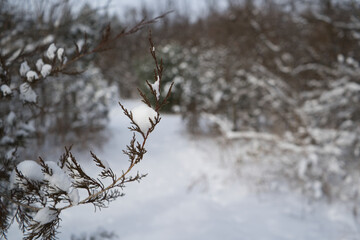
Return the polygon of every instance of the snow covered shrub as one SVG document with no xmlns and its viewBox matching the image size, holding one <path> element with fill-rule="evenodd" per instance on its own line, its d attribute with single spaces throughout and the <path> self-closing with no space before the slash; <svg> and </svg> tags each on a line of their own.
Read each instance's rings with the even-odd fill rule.
<svg viewBox="0 0 360 240">
<path fill-rule="evenodd" d="M 107 104 L 114 91 L 103 79 L 101 72 L 91 64 L 93 56 L 112 48 L 114 42 L 127 35 L 137 32 L 145 26 L 155 22 L 158 18 L 140 21 L 131 28 L 113 34 L 109 24 L 104 28 L 101 34 L 95 32 L 98 28 L 86 27 L 81 21 L 88 23 L 81 13 L 78 18 L 72 18 L 69 3 L 53 4 L 49 11 L 36 17 L 23 10 L 19 10 L 9 1 L 1 0 L 0 5 L 0 162 L 0 217 L 1 237 L 5 237 L 9 225 L 16 219 L 28 239 L 39 238 L 54 239 L 56 228 L 59 224 L 59 213 L 66 203 L 72 206 L 78 202 L 77 188 L 87 189 L 90 197 L 78 203 L 92 203 L 99 207 L 105 206 L 103 201 L 114 199 L 122 194 L 112 189 L 114 187 L 121 187 L 128 182 L 139 180 L 142 176 L 129 177 L 126 171 L 118 178 L 107 165 L 105 161 L 101 162 L 94 154 L 93 159 L 103 170 L 101 177 L 111 179 L 113 184 L 108 188 L 99 180 L 86 176 L 68 148 L 58 163 L 47 161 L 19 160 L 24 154 L 32 151 L 32 155 L 37 155 L 34 140 L 51 142 L 52 134 L 61 135 L 65 145 L 65 136 L 72 136 L 83 131 L 93 131 L 104 126 L 107 112 Z M 126 152 L 133 166 L 141 160 L 145 152 L 144 145 L 148 135 L 160 120 L 157 113 L 150 123 L 144 122 L 149 131 L 134 124 L 132 131 L 140 133 L 144 137 L 143 145 L 138 145 L 135 136 Z M 166 101 L 156 97 L 156 113 Z M 126 112 L 130 119 L 134 121 L 131 112 Z M 91 70 L 81 74 L 89 66 Z M 73 183 L 72 178 L 79 180 Z M 99 191 L 94 196 L 94 191 Z"/>
<path fill-rule="evenodd" d="M 299 124 L 297 113 L 293 110 L 296 103 L 293 99 L 293 94 L 289 85 L 281 78 L 273 74 L 263 66 L 255 63 L 249 68 L 240 61 L 238 61 L 237 56 L 233 54 L 231 49 L 226 47 L 217 47 L 212 45 L 207 47 L 194 48 L 178 47 L 182 51 L 178 53 L 171 49 L 163 48 L 170 53 L 169 58 L 173 55 L 175 59 L 180 59 L 174 67 L 169 66 L 170 70 L 170 79 L 174 79 L 175 84 L 174 97 L 174 102 L 178 104 L 178 108 L 191 128 L 199 127 L 199 122 L 202 117 L 208 120 L 213 124 L 218 125 L 218 121 L 213 121 L 214 117 L 222 120 L 228 122 L 229 128 L 235 131 L 253 129 L 251 130 L 263 131 L 282 132 L 289 129 L 295 130 Z"/>
<path fill-rule="evenodd" d="M 36 16 L 31 10 L 22 9 L 9 1 L 2 1 L 1 40 L 3 81 L 1 87 L 1 94 L 7 102 L 2 101 L 4 114 L 10 113 L 16 124 L 22 120 L 29 126 L 27 131 L 22 134 L 23 138 L 28 136 L 31 129 L 37 142 L 33 141 L 33 148 L 44 143 L 44 133 L 47 134 L 47 142 L 59 143 L 59 139 L 63 142 L 68 136 L 70 132 L 79 132 L 79 122 L 74 115 L 86 115 L 91 107 L 92 115 L 86 125 L 94 130 L 104 126 L 107 112 L 100 108 L 107 106 L 108 97 L 99 97 L 97 102 L 91 101 L 93 94 L 99 95 L 107 87 L 100 71 L 91 76 L 90 72 L 81 74 L 84 69 L 94 67 L 89 65 L 92 60 L 91 54 L 87 54 L 91 45 L 101 42 L 98 32 L 103 28 L 104 22 L 95 25 L 93 21 L 86 21 L 83 16 L 89 16 L 89 10 L 85 11 L 85 7 L 76 17 L 71 11 L 69 3 L 51 4 Z M 76 86 L 81 86 L 93 89 L 94 93 L 80 91 Z M 61 119 L 62 124 L 66 124 L 66 129 L 60 127 L 55 119 Z M 71 101 L 79 96 L 83 99 L 82 103 Z M 21 106 L 25 103 L 28 107 L 23 110 Z M 55 81 L 60 75 L 63 81 Z"/>
<path fill-rule="evenodd" d="M 360 69 L 351 70 L 355 72 L 344 73 L 341 66 L 338 71 L 339 76 L 335 79 L 329 80 L 323 85 L 318 84 L 314 81 L 311 83 L 314 85 L 312 90 L 303 93 L 302 97 L 304 101 L 302 108 L 308 119 L 308 124 L 314 127 L 330 128 L 335 129 L 339 129 L 356 130 L 357 126 L 356 122 L 360 122 L 360 116 L 359 112 L 360 108 L 357 103 L 360 103 L 360 82 L 356 79 Z"/>
<path fill-rule="evenodd" d="M 326 199 L 330 201 L 342 201 L 350 206 L 354 206 L 354 212 L 358 211 L 358 190 L 359 130 L 359 66 L 358 29 L 353 27 L 359 23 L 357 14 L 358 8 L 349 1 L 338 2 L 334 1 L 313 1 L 306 10 L 295 12 L 290 15 L 284 12 L 277 16 L 272 13 L 274 18 L 273 23 L 279 20 L 277 27 L 255 18 L 249 23 L 259 34 L 259 38 L 252 41 L 263 43 L 264 49 L 259 44 L 257 49 L 261 52 L 259 59 L 250 62 L 254 66 L 261 66 L 257 69 L 266 69 L 268 73 L 263 74 L 266 85 L 258 85 L 255 92 L 259 91 L 259 95 L 254 94 L 251 85 L 245 88 L 245 99 L 257 96 L 251 101 L 255 106 L 267 99 L 271 99 L 264 108 L 259 108 L 261 115 L 268 115 L 269 110 L 278 112 L 278 117 L 286 119 L 289 124 L 277 135 L 265 133 L 259 122 L 252 121 L 256 127 L 249 132 L 231 132 L 232 124 L 222 119 L 212 117 L 223 127 L 226 137 L 242 148 L 237 156 L 239 164 L 239 171 L 245 172 L 253 166 L 251 159 L 260 160 L 255 163 L 262 166 L 263 174 L 256 176 L 263 182 L 272 187 L 281 183 L 293 190 L 301 192 L 311 199 Z M 272 97 L 273 94 L 284 100 L 285 105 L 278 105 L 279 101 Z M 298 30 L 291 35 L 286 34 L 290 26 Z M 272 56 L 272 61 L 266 62 L 265 55 Z M 266 117 L 266 124 L 273 123 L 272 118 Z M 288 28 L 279 28 L 288 24 Z M 267 84 L 269 88 L 262 91 Z M 282 8 L 275 5 L 277 10 Z M 262 10 L 256 12 L 261 15 Z M 254 73 L 247 68 L 247 72 Z M 279 121 L 275 121 L 275 128 Z M 289 21 L 280 20 L 289 18 Z"/>
<path fill-rule="evenodd" d="M 255 180 L 272 189 L 286 185 L 287 189 L 302 193 L 312 199 L 325 199 L 331 201 L 343 201 L 349 206 L 355 206 L 355 213 L 359 204 L 359 176 L 360 129 L 359 54 L 360 56 L 359 5 L 350 0 L 338 1 L 313 1 L 265 1 L 258 3 L 251 1 L 231 2 L 228 8 L 220 11 L 209 8 L 209 14 L 193 22 L 186 19 L 177 18 L 178 24 L 169 22 L 163 29 L 165 35 L 171 33 L 173 40 L 171 45 L 159 50 L 169 54 L 168 58 L 178 62 L 175 66 L 168 62 L 169 78 L 175 79 L 176 104 L 190 127 L 202 126 L 202 119 L 222 132 L 224 144 L 221 148 L 227 150 L 228 145 L 232 146 L 235 152 L 229 154 L 234 160 L 234 168 L 243 174 L 252 174 L 251 169 L 261 168 Z M 186 25 L 186 29 L 176 27 Z M 186 40 L 185 35 L 190 37 Z"/>
<path fill-rule="evenodd" d="M 151 98 L 140 91 L 143 103 L 130 111 L 119 103 L 125 114 L 129 119 L 132 125 L 129 129 L 135 134 L 123 152 L 128 158 L 129 164 L 127 168 L 116 174 L 107 161 L 99 159 L 95 154 L 91 152 L 92 159 L 101 171 L 97 177 L 87 174 L 71 152 L 71 148 L 65 148 L 65 152 L 57 162 L 51 161 L 45 161 L 41 158 L 37 161 L 29 160 L 21 161 L 11 173 L 7 191 L 2 192 L 1 199 L 1 204 L 8 203 L 15 207 L 14 217 L 25 234 L 25 239 L 41 238 L 46 239 L 56 239 L 56 234 L 59 223 L 61 211 L 82 204 L 93 204 L 95 208 L 104 208 L 112 201 L 123 195 L 122 189 L 129 183 L 140 180 L 147 175 L 131 175 L 132 168 L 142 160 L 146 152 L 145 145 L 150 134 L 160 121 L 159 111 L 169 100 L 172 84 L 164 97 L 159 91 L 162 85 L 163 64 L 157 60 L 155 49 L 150 36 L 150 51 L 155 63 L 155 70 L 154 83 L 148 83 L 152 94 Z M 2 233 L 4 235 L 9 223 L 4 218 Z M 8 206 L 1 211 L 5 211 L 11 208 Z"/>
<path fill-rule="evenodd" d="M 274 75 L 264 67 L 259 64 L 255 64 L 249 69 L 239 61 L 228 47 L 217 47 L 212 45 L 205 47 L 189 47 L 176 44 L 163 46 L 159 51 L 168 61 L 164 62 L 164 66 L 168 70 L 164 78 L 164 89 L 168 89 L 167 85 L 174 81 L 174 88 L 172 98 L 171 111 L 181 112 L 189 127 L 195 130 L 199 125 L 200 118 L 204 117 L 208 119 L 208 115 L 216 116 L 228 122 L 233 130 L 250 129 L 273 131 L 277 128 L 281 129 L 296 128 L 296 113 L 292 111 L 295 103 L 292 99 L 291 89 L 285 81 Z M 149 72 L 148 64 L 141 64 L 139 76 L 145 77 L 143 73 Z"/>
<path fill-rule="evenodd" d="M 48 144 L 50 140 L 49 134 L 54 135 L 53 144 L 69 142 L 73 143 L 80 139 L 91 139 L 91 136 L 95 137 L 98 132 L 106 126 L 107 122 L 108 107 L 116 95 L 117 91 L 116 86 L 110 86 L 99 69 L 95 66 L 89 64 L 89 69 L 77 77 L 71 76 L 63 76 L 62 81 L 52 81 L 55 79 L 48 79 L 53 82 L 46 87 L 46 92 L 52 92 L 51 100 L 47 98 L 47 105 L 51 101 L 51 109 L 57 109 L 53 113 L 46 116 L 45 124 L 36 124 L 42 126 L 38 132 L 38 141 L 42 143 L 46 137 Z"/>
<path fill-rule="evenodd" d="M 299 111 L 303 113 L 305 122 L 308 126 L 308 131 L 313 140 L 314 145 L 314 149 L 318 149 L 318 152 L 313 154 L 307 159 L 300 161 L 298 167 L 302 173 L 298 175 L 301 181 L 307 182 L 305 186 L 312 182 L 316 182 L 318 186 L 320 195 L 328 198 L 332 200 L 338 200 L 349 202 L 353 205 L 354 214 L 358 213 L 359 193 L 358 162 L 360 155 L 360 132 L 359 117 L 360 87 L 357 77 L 353 77 L 349 71 L 345 73 L 341 71 L 343 66 L 337 69 L 338 78 L 329 80 L 324 84 L 319 84 L 315 81 L 309 83 L 314 85 L 311 90 L 304 92 L 301 96 L 304 102 Z"/>
<path fill-rule="evenodd" d="M 295 72 L 301 76 L 305 73 L 315 76 L 306 82 L 307 89 L 300 94 L 301 104 L 299 110 L 302 114 L 316 146 L 328 154 L 316 154 L 312 159 L 311 164 L 307 161 L 301 163 L 304 169 L 306 182 L 317 181 L 322 191 L 332 200 L 352 201 L 355 214 L 358 210 L 359 197 L 358 180 L 358 162 L 360 155 L 359 103 L 360 99 L 359 64 L 359 37 L 358 39 L 359 29 L 355 27 L 359 22 L 358 15 L 359 6 L 355 5 L 350 1 L 336 2 L 318 2 L 318 9 L 304 13 L 304 18 L 308 24 L 309 31 L 305 35 L 312 50 L 312 56 L 317 56 L 312 64 L 302 64 L 295 68 Z M 317 169 L 310 172 L 310 168 Z"/>
</svg>

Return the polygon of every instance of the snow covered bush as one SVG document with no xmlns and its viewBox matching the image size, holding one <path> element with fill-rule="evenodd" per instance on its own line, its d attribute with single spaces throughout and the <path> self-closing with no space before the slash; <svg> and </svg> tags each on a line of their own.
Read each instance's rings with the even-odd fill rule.
<svg viewBox="0 0 360 240">
<path fill-rule="evenodd" d="M 75 30 L 84 25 L 84 16 L 90 16 L 88 12 L 81 12 L 77 17 L 71 12 L 69 3 L 48 4 L 36 15 L 33 11 L 24 9 L 9 1 L 3 0 L 1 11 L 1 60 L 1 109 L 4 117 L 9 114 L 13 122 L 5 121 L 6 136 L 14 139 L 16 134 L 24 139 L 35 136 L 32 147 L 36 147 L 44 142 L 44 133 L 46 133 L 47 141 L 59 143 L 59 137 L 63 143 L 71 131 L 79 125 L 79 121 L 73 115 L 88 114 L 88 110 L 92 108 L 93 115 L 87 126 L 92 127 L 92 122 L 104 121 L 100 126 L 103 127 L 106 119 L 106 112 L 100 106 L 107 106 L 108 97 L 99 97 L 97 102 L 98 106 L 94 106 L 90 92 L 82 92 L 74 86 L 84 85 L 94 90 L 94 94 L 101 95 L 101 91 L 108 87 L 99 72 L 92 76 L 91 72 L 81 73 L 89 64 L 90 60 L 89 47 L 101 41 L 97 34 L 103 26 L 97 25 L 83 31 Z M 10 133 L 10 129 L 21 129 L 16 125 L 28 126 L 26 131 Z M 70 104 L 70 98 L 78 98 L 79 94 L 83 98 L 82 105 L 75 101 Z M 67 128 L 60 128 L 54 118 L 66 123 Z M 60 75 L 63 81 L 55 81 Z M 99 128 L 100 124 L 95 124 L 93 129 Z M 53 14 L 45 14 L 47 10 Z M 102 87 L 98 82 L 102 81 Z M 95 79 L 89 81 L 91 77 Z M 27 107 L 23 108 L 24 103 Z"/>
<path fill-rule="evenodd" d="M 260 59 L 251 61 L 253 66 L 245 71 L 246 75 L 255 77 L 244 89 L 244 97 L 238 104 L 251 103 L 245 110 L 254 117 L 253 107 L 258 110 L 258 114 L 263 115 L 263 121 L 257 122 L 255 117 L 249 121 L 254 128 L 245 128 L 247 116 L 239 116 L 240 129 L 233 128 L 234 123 L 218 115 L 208 117 L 219 125 L 227 141 L 231 141 L 230 149 L 236 152 L 233 160 L 238 167 L 240 174 L 249 175 L 253 174 L 256 181 L 271 189 L 286 189 L 302 193 L 312 199 L 325 199 L 331 202 L 343 202 L 357 215 L 359 203 L 358 161 L 359 157 L 359 114 L 358 104 L 359 100 L 358 61 L 358 29 L 353 27 L 359 22 L 355 9 L 359 7 L 351 4 L 351 1 L 338 2 L 334 1 L 313 1 L 305 11 L 300 10 L 289 15 L 286 11 L 275 17 L 272 11 L 267 12 L 280 21 L 278 26 L 288 25 L 297 30 L 293 36 L 297 36 L 296 45 L 292 38 L 285 34 L 285 28 L 275 27 L 254 17 L 250 24 L 261 36 L 253 42 L 260 42 L 257 48 L 261 53 Z M 280 131 L 269 131 L 264 128 L 262 122 L 266 124 L 276 123 L 269 127 L 273 130 L 281 126 Z M 235 93 L 241 92 L 240 80 L 233 84 Z M 263 72 L 261 75 L 251 71 L 254 67 Z M 266 61 L 265 56 L 273 56 L 273 61 Z M 250 171 L 257 167 L 261 168 L 259 172 Z M 262 15 L 262 9 L 252 14 Z M 282 8 L 273 3 L 276 8 L 275 12 Z M 221 88 L 215 87 L 210 92 Z M 277 113 L 268 115 L 273 111 Z"/>
<path fill-rule="evenodd" d="M 98 132 L 106 126 L 107 122 L 108 107 L 117 94 L 117 90 L 115 86 L 110 86 L 103 76 L 99 68 L 93 65 L 89 65 L 89 69 L 77 77 L 71 76 L 63 76 L 61 82 L 50 79 L 51 84 L 47 85 L 45 92 L 53 92 L 51 98 L 47 97 L 44 101 L 49 110 L 53 110 L 53 114 L 47 114 L 42 123 L 36 122 L 36 125 L 41 125 L 37 132 L 37 139 L 40 144 L 46 139 L 48 143 L 52 142 L 53 144 L 75 142 L 80 139 L 91 139 L 96 137 Z M 49 134 L 54 135 L 51 140 Z"/>
<path fill-rule="evenodd" d="M 183 109 L 185 118 L 191 118 L 193 113 L 197 114 L 202 113 L 204 117 L 211 115 L 227 121 L 233 131 L 248 130 L 280 132 L 290 128 L 296 129 L 297 124 L 296 121 L 297 117 L 293 107 L 295 103 L 292 99 L 293 98 L 291 89 L 285 81 L 274 75 L 263 66 L 255 63 L 249 70 L 244 66 L 231 54 L 231 50 L 223 47 L 216 48 L 214 47 L 198 54 L 199 63 L 197 83 L 192 80 L 184 84 L 185 94 L 187 95 Z M 198 110 L 194 111 L 190 110 L 194 104 Z M 190 98 L 192 102 L 187 102 Z"/>
<path fill-rule="evenodd" d="M 106 124 L 107 104 L 115 90 L 103 79 L 103 75 L 93 63 L 92 58 L 98 53 L 111 49 L 114 43 L 125 36 L 137 32 L 145 26 L 153 23 L 164 16 L 149 20 L 143 20 L 128 29 L 123 29 L 116 33 L 111 30 L 110 25 L 92 27 L 85 24 L 96 23 L 99 16 L 92 20 L 83 17 L 94 11 L 82 13 L 73 18 L 68 2 L 47 5 L 36 18 L 25 9 L 19 9 L 10 1 L 2 0 L 0 11 L 0 172 L 0 216 L 1 238 L 6 238 L 6 232 L 10 225 L 16 220 L 25 234 L 25 239 L 41 238 L 54 240 L 56 229 L 59 225 L 59 214 L 61 210 L 79 204 L 91 203 L 100 208 L 110 201 L 122 195 L 116 188 L 123 187 L 126 183 L 142 179 L 141 175 L 129 176 L 130 169 L 140 161 L 145 153 L 144 145 L 148 136 L 160 120 L 158 112 L 167 101 L 167 97 L 156 96 L 154 110 L 140 115 L 140 119 L 134 119 L 131 111 L 123 110 L 134 125 L 131 130 L 141 135 L 143 140 L 138 142 L 135 135 L 125 152 L 128 156 L 131 164 L 128 170 L 117 176 L 105 161 L 101 161 L 93 154 L 93 159 L 101 169 L 100 178 L 108 179 L 110 183 L 107 188 L 103 182 L 86 174 L 68 149 L 58 162 L 38 160 L 25 160 L 25 154 L 38 155 L 36 148 L 39 144 L 52 142 L 54 136 L 62 136 L 56 143 L 66 145 L 66 139 L 79 133 L 94 132 Z M 79 189 L 85 189 L 89 196 L 81 200 L 79 196 Z M 157 83 L 161 87 L 162 69 L 158 68 Z M 149 99 L 144 98 L 147 108 L 151 110 Z M 146 118 L 147 113 L 152 113 L 151 120 Z M 158 61 L 153 51 L 154 60 Z M 91 70 L 83 72 L 87 67 Z"/>
<path fill-rule="evenodd" d="M 295 102 L 291 87 L 281 78 L 273 74 L 265 67 L 260 64 L 253 64 L 250 68 L 237 60 L 238 56 L 233 54 L 231 49 L 224 46 L 216 46 L 207 44 L 204 46 L 194 47 L 174 45 L 167 45 L 158 51 L 170 59 L 163 64 L 168 70 L 166 77 L 166 82 L 174 81 L 174 86 L 171 110 L 182 114 L 189 127 L 194 130 L 199 127 L 201 119 L 205 119 L 213 124 L 218 124 L 212 121 L 213 117 L 219 118 L 229 123 L 232 130 L 250 130 L 280 132 L 290 128 L 296 130 L 299 118 L 294 110 Z M 142 72 L 149 72 L 146 64 L 141 64 Z"/>
<path fill-rule="evenodd" d="M 25 239 L 41 238 L 46 239 L 56 239 L 56 230 L 59 226 L 60 215 L 61 211 L 80 204 L 93 204 L 95 208 L 102 208 L 107 206 L 110 202 L 123 195 L 122 190 L 127 183 L 141 180 L 145 175 L 130 175 L 132 168 L 142 160 L 146 152 L 145 144 L 149 136 L 161 119 L 159 113 L 160 109 L 167 103 L 172 86 L 165 95 L 157 93 L 162 85 L 162 79 L 163 65 L 158 62 L 152 41 L 150 36 L 150 51 L 156 64 L 154 80 L 154 84 L 148 84 L 153 94 L 150 98 L 140 91 L 144 103 L 130 111 L 119 103 L 125 114 L 130 120 L 132 125 L 129 129 L 135 134 L 123 153 L 128 157 L 129 166 L 118 174 L 109 165 L 106 160 L 100 160 L 95 154 L 91 153 L 94 162 L 101 170 L 97 177 L 88 175 L 73 155 L 70 148 L 65 148 L 65 152 L 57 162 L 51 161 L 45 161 L 40 157 L 38 161 L 28 160 L 20 162 L 11 173 L 9 191 L 2 194 L 1 203 L 8 202 L 17 207 L 14 216 L 25 234 Z M 8 227 L 4 223 L 3 235 Z"/>
<path fill-rule="evenodd" d="M 222 148 L 225 156 L 229 150 L 234 165 L 232 167 L 243 174 L 251 174 L 256 164 L 261 170 L 254 180 L 272 189 L 284 187 L 303 194 L 313 200 L 343 201 L 357 211 L 359 200 L 358 178 L 359 164 L 359 120 L 359 95 L 359 53 L 360 34 L 359 5 L 353 1 L 314 0 L 314 1 L 247 1 L 229 1 L 229 5 L 222 10 L 209 6 L 207 15 L 193 21 L 190 16 L 179 16 L 156 31 L 172 38 L 172 43 L 159 50 L 170 60 L 163 63 L 168 70 L 167 77 L 175 82 L 174 105 L 171 110 L 180 111 L 192 132 L 196 127 L 207 130 L 216 128 L 221 134 Z M 142 72 L 148 72 L 148 64 L 144 64 Z"/>
</svg>

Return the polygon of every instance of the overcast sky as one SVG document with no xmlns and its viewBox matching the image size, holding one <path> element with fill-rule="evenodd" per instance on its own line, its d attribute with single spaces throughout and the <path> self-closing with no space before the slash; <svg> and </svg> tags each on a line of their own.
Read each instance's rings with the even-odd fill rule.
<svg viewBox="0 0 360 240">
<path fill-rule="evenodd" d="M 145 5 L 157 10 L 156 12 L 163 12 L 171 10 L 174 10 L 173 7 L 169 6 L 168 0 L 111 0 L 110 3 L 110 12 L 111 14 L 115 13 L 120 15 L 120 17 L 125 15 L 123 14 L 131 8 L 141 8 L 141 6 Z M 179 0 L 173 1 L 176 5 L 176 10 L 181 12 L 181 13 L 185 12 L 193 18 L 199 17 L 204 15 L 205 13 L 207 3 L 212 2 L 217 4 L 219 8 L 223 8 L 226 4 L 227 0 Z M 84 0 L 97 7 L 106 5 L 107 1 L 101 0 Z"/>
</svg>

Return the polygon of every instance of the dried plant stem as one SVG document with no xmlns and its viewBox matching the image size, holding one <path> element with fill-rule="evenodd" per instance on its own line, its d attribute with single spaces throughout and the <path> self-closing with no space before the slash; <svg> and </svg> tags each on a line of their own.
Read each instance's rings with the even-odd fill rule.
<svg viewBox="0 0 360 240">
<path fill-rule="evenodd" d="M 120 183 L 124 183 L 127 181 L 124 181 L 127 175 L 132 169 L 136 164 L 136 163 L 137 162 L 133 161 L 125 172 L 119 177 L 111 184 L 102 190 L 91 195 L 79 202 L 78 205 L 88 203 L 89 200 L 94 198 L 102 194 L 115 187 L 120 182 Z M 144 149 L 146 142 L 148 138 L 149 134 L 146 134 L 142 143 L 141 148 Z M 74 206 L 73 204 L 70 204 L 66 206 L 58 209 L 59 211 L 70 208 Z M 122 182 L 119 181 L 123 180 Z"/>
</svg>

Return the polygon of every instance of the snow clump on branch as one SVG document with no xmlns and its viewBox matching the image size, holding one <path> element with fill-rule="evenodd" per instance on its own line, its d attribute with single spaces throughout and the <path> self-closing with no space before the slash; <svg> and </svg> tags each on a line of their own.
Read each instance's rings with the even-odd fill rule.
<svg viewBox="0 0 360 240">
<path fill-rule="evenodd" d="M 46 64 L 42 66 L 41 71 L 41 75 L 45 78 L 51 73 L 52 67 L 51 65 L 47 64 Z"/>
<path fill-rule="evenodd" d="M 46 56 L 51 60 L 53 60 L 55 58 L 55 54 L 57 49 L 54 43 L 52 43 L 49 47 L 47 51 Z"/>
<path fill-rule="evenodd" d="M 136 107 L 131 110 L 134 122 L 135 122 L 143 133 L 146 134 L 151 127 L 152 126 L 151 121 L 155 122 L 155 118 L 157 117 L 158 113 L 153 109 L 145 104 L 142 103 L 142 104 Z"/>
<path fill-rule="evenodd" d="M 28 83 L 24 83 L 20 85 L 20 99 L 24 101 L 25 102 L 36 103 L 37 99 L 37 95 Z"/>
<path fill-rule="evenodd" d="M 12 92 L 9 86 L 5 84 L 3 84 L 3 86 L 2 84 L 0 88 L 2 93 L 5 97 L 6 96 L 11 95 Z"/>
<path fill-rule="evenodd" d="M 68 192 L 70 191 L 71 183 L 70 179 L 64 171 L 64 170 L 59 167 L 56 163 L 51 161 L 48 161 L 44 163 L 46 163 L 52 171 L 52 175 L 46 173 L 44 177 L 44 179 L 48 181 L 50 186 L 55 188 L 56 189 L 57 188 L 66 192 Z"/>
<path fill-rule="evenodd" d="M 41 224 L 39 225 L 44 225 L 53 221 L 57 218 L 57 212 L 54 210 L 52 210 L 47 207 L 40 209 L 36 214 L 33 219 L 35 221 L 39 223 Z"/>
<path fill-rule="evenodd" d="M 21 76 L 22 76 L 24 77 L 29 70 L 30 72 L 30 67 L 28 65 L 27 61 L 23 61 L 25 62 L 21 63 L 19 71 Z"/>
<path fill-rule="evenodd" d="M 27 81 L 32 82 L 34 81 L 32 80 L 36 80 L 40 78 L 39 77 L 38 74 L 34 71 L 31 70 L 27 72 L 26 75 Z"/>
<path fill-rule="evenodd" d="M 28 179 L 28 180 L 41 182 L 44 178 L 44 174 L 42 173 L 42 169 L 40 165 L 34 161 L 32 160 L 26 160 L 19 163 L 16 168 L 22 175 Z M 15 170 L 11 173 L 10 182 L 10 189 L 14 188 L 17 184 L 21 183 L 17 177 L 17 174 Z"/>
</svg>

